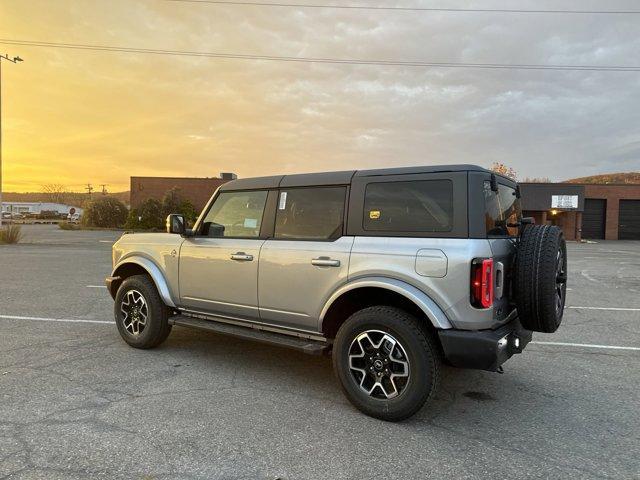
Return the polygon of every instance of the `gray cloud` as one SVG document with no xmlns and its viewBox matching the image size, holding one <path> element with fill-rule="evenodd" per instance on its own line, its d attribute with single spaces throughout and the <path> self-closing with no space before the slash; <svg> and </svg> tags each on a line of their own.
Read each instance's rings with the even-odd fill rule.
<svg viewBox="0 0 640 480">
<path fill-rule="evenodd" d="M 131 113 L 144 114 L 160 102 L 167 104 L 155 118 L 115 133 L 103 156 L 105 164 L 123 153 L 145 166 L 154 165 L 158 174 L 204 175 L 232 169 L 242 176 L 333 169 L 445 163 L 475 163 L 487 166 L 498 160 L 515 168 L 520 177 L 531 176 L 559 179 L 616 171 L 640 170 L 640 76 L 637 72 L 541 71 L 450 69 L 311 64 L 119 55 L 112 58 L 121 68 L 111 70 L 95 64 L 94 56 L 54 55 L 51 62 L 66 62 L 66 68 L 82 71 L 80 82 L 110 82 L 126 100 Z M 209 6 L 152 1 L 142 2 L 77 2 L 65 12 L 72 28 L 56 36 L 55 40 L 170 49 L 318 57 L 533 64 L 637 65 L 640 48 L 640 15 L 521 15 L 474 13 L 406 13 Z M 519 2 L 518 8 L 637 9 L 637 1 L 601 2 L 568 0 L 559 2 Z M 131 153 L 131 144 L 151 129 L 163 138 L 162 145 L 140 144 Z M 128 175 L 131 169 L 122 164 L 113 175 Z M 504 6 L 504 2 L 482 2 L 483 8 Z M 461 1 L 454 6 L 479 6 L 479 2 Z M 27 31 L 15 31 L 19 37 L 35 37 Z"/>
</svg>

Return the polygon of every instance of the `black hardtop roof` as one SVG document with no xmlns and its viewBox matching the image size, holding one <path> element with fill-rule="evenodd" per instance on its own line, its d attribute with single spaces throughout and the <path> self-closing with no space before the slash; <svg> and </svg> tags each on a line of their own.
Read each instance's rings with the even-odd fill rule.
<svg viewBox="0 0 640 480">
<path fill-rule="evenodd" d="M 237 179 L 224 184 L 219 188 L 223 191 L 233 190 L 266 189 L 282 187 L 321 186 L 336 185 L 349 185 L 354 177 L 365 177 L 399 175 L 445 172 L 477 171 L 491 173 L 490 171 L 480 166 L 468 164 L 461 164 L 457 165 L 446 165 L 399 167 L 379 169 L 356 170 L 312 173 L 272 176 Z"/>
</svg>

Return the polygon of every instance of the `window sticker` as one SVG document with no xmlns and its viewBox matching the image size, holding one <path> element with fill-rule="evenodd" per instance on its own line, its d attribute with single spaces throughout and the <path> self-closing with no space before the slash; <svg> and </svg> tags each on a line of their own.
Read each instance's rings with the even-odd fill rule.
<svg viewBox="0 0 640 480">
<path fill-rule="evenodd" d="M 279 210 L 283 210 L 286 208 L 287 192 L 281 192 L 279 202 L 279 207 L 278 205 Z"/>
<path fill-rule="evenodd" d="M 381 214 L 382 213 L 378 210 L 371 210 L 369 213 L 369 218 L 372 219 L 379 219 Z"/>
<path fill-rule="evenodd" d="M 254 229 L 252 228 L 257 228 L 257 224 L 258 220 L 256 219 L 249 218 L 245 218 L 244 221 L 244 228 L 249 228 Z"/>
</svg>

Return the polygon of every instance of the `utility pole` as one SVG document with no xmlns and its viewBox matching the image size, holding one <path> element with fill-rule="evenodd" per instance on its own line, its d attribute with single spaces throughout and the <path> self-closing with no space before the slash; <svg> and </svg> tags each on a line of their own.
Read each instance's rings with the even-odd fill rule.
<svg viewBox="0 0 640 480">
<path fill-rule="evenodd" d="M 10 58 L 7 54 L 1 55 L 0 53 L 0 227 L 2 227 L 2 84 L 1 80 L 2 76 L 2 72 L 1 68 L 2 64 L 2 60 L 6 60 L 14 64 L 23 61 L 20 57 L 16 56 Z"/>
<path fill-rule="evenodd" d="M 91 198 L 91 196 L 93 189 L 92 185 L 89 183 L 88 183 L 86 188 L 85 186 L 85 190 L 87 190 L 89 198 Z"/>
<path fill-rule="evenodd" d="M 106 184 L 100 184 L 100 185 L 102 188 L 102 195 L 107 195 Z"/>
</svg>

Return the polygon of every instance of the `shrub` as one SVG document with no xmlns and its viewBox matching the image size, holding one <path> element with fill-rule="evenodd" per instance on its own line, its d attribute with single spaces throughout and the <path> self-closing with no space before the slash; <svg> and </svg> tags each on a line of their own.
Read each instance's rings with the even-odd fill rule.
<svg viewBox="0 0 640 480">
<path fill-rule="evenodd" d="M 162 202 L 162 207 L 164 219 L 168 215 L 174 213 L 181 214 L 184 216 L 188 223 L 194 223 L 197 218 L 198 213 L 192 203 L 188 200 L 182 198 L 177 187 L 175 187 L 165 193 Z"/>
<path fill-rule="evenodd" d="M 109 228 L 115 228 L 120 227 L 124 224 L 127 217 L 127 208 L 122 202 L 112 197 L 104 197 L 88 202 L 85 207 L 82 218 L 82 224 L 87 226 Z"/>
<path fill-rule="evenodd" d="M 172 213 L 178 213 L 184 215 L 188 224 L 193 224 L 197 218 L 197 213 L 194 206 L 187 200 L 182 199 L 177 188 L 174 188 L 166 192 L 161 202 L 154 199 L 147 199 L 137 208 L 131 210 L 126 221 L 125 228 L 129 229 L 158 230 L 164 230 L 166 217 Z"/>
<path fill-rule="evenodd" d="M 3 228 L 0 228 L 0 244 L 15 244 L 19 242 L 22 238 L 21 227 L 18 225 L 9 225 Z"/>
<path fill-rule="evenodd" d="M 137 229 L 155 229 L 160 230 L 164 228 L 164 223 L 165 219 L 161 203 L 154 199 L 148 199 L 141 204 L 139 208 L 130 210 L 125 226 L 126 228 Z"/>
</svg>

